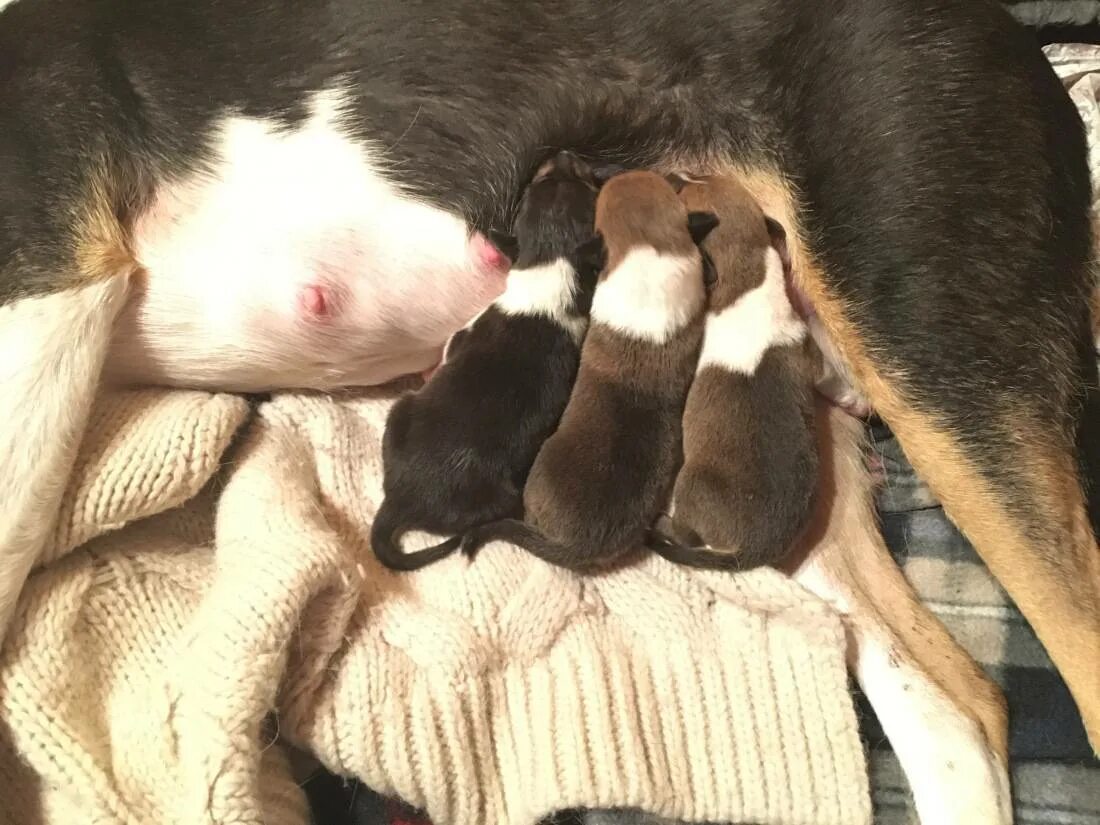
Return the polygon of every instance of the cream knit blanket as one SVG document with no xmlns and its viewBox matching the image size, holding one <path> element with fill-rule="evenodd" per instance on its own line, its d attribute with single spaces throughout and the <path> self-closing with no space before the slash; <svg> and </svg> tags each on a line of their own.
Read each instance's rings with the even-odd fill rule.
<svg viewBox="0 0 1100 825">
<path fill-rule="evenodd" d="M 550 567 L 511 547 L 492 545 L 472 564 L 459 556 L 412 575 L 389 574 L 373 560 L 366 538 L 380 495 L 380 437 L 393 391 L 337 398 L 285 394 L 252 410 L 240 398 L 187 392 L 138 391 L 101 396 L 94 409 L 48 551 L 24 592 L 0 657 L 0 822 L 21 825 L 104 823 L 305 825 L 309 820 L 302 794 L 290 776 L 283 742 L 306 748 L 332 769 L 424 808 L 437 825 L 530 825 L 564 807 L 635 807 L 675 818 L 788 825 L 857 825 L 870 821 L 867 779 L 844 667 L 844 634 L 839 619 L 795 584 L 769 569 L 738 576 L 686 572 L 657 559 L 620 572 L 585 579 Z"/>
</svg>

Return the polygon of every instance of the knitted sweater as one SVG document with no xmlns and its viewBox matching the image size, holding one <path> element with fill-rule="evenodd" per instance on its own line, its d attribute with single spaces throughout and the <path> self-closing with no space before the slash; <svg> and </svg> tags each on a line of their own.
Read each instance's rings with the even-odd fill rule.
<svg viewBox="0 0 1100 825">
<path fill-rule="evenodd" d="M 736 576 L 682 570 L 656 558 L 607 574 L 582 577 L 549 566 L 513 547 L 492 544 L 472 563 L 458 556 L 414 574 L 392 574 L 374 561 L 367 539 L 381 491 L 380 440 L 393 390 L 338 398 L 280 395 L 253 412 L 236 397 L 187 392 L 137 391 L 102 396 L 94 410 L 47 553 L 26 587 L 0 657 L 0 824 L 105 823 L 305 825 L 309 816 L 282 749 L 285 741 L 306 749 L 332 769 L 424 809 L 437 825 L 531 825 L 558 808 L 631 806 L 676 819 L 786 825 L 856 825 L 870 821 L 865 765 L 846 679 L 844 632 L 837 616 L 780 574 L 767 569 Z"/>
</svg>

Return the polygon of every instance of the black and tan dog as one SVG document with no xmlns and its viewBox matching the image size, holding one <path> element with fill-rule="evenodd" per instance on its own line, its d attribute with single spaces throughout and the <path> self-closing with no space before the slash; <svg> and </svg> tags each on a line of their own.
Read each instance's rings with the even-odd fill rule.
<svg viewBox="0 0 1100 825">
<path fill-rule="evenodd" d="M 472 555 L 488 542 L 502 540 L 518 545 L 553 564 L 576 570 L 603 568 L 636 550 L 667 499 L 682 457 L 682 414 L 702 342 L 705 292 L 702 256 L 697 246 L 717 224 L 712 213 L 689 212 L 668 181 L 653 172 L 632 171 L 610 179 L 597 201 L 596 228 L 606 246 L 606 265 L 599 277 L 575 385 L 559 426 L 539 451 L 523 492 L 523 519 L 506 519 L 468 531 L 462 550 Z"/>
<path fill-rule="evenodd" d="M 673 489 L 670 518 L 662 520 L 650 546 L 668 560 L 699 567 L 742 569 L 781 562 L 810 518 L 818 486 L 818 445 L 814 433 L 814 386 L 818 370 L 807 328 L 789 301 L 780 238 L 748 191 L 736 180 L 716 177 L 684 184 L 680 196 L 689 210 L 716 214 L 720 223 L 701 245 L 714 271 L 714 284 L 710 287 L 703 345 L 683 416 L 683 463 Z"/>
<path fill-rule="evenodd" d="M 499 253 L 484 241 L 489 227 L 507 225 L 523 188 L 551 146 L 626 165 L 736 176 L 787 231 L 795 281 L 865 397 L 896 434 L 913 464 L 1031 622 L 1073 693 L 1094 746 L 1100 746 L 1100 396 L 1087 301 L 1093 284 L 1089 178 L 1083 129 L 1069 98 L 1032 37 L 993 2 L 945 0 L 636 0 L 567 0 L 551 5 L 493 0 L 355 0 L 18 0 L 0 12 L 0 303 L 0 628 L 49 534 L 92 395 L 101 379 L 235 390 L 376 383 L 433 366 L 446 339 L 488 304 L 503 286 Z"/>
<path fill-rule="evenodd" d="M 444 362 L 423 389 L 399 398 L 388 415 L 383 441 L 384 497 L 372 525 L 371 545 L 377 559 L 393 570 L 415 570 L 445 557 L 458 547 L 462 535 L 473 526 L 523 514 L 523 485 L 539 448 L 556 427 L 572 391 L 597 275 L 603 266 L 601 241 L 593 237 L 598 183 L 589 166 L 564 151 L 542 166 L 525 193 L 514 226 L 514 237 L 499 243 L 515 256 L 504 294 L 448 342 Z M 400 537 L 411 529 L 452 536 L 435 546 L 408 553 L 402 551 Z"/>
</svg>

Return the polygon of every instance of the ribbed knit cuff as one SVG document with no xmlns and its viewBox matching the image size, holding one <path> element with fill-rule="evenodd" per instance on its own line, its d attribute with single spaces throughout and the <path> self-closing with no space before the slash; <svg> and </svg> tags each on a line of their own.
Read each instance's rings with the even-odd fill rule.
<svg viewBox="0 0 1100 825">
<path fill-rule="evenodd" d="M 865 765 L 848 690 L 841 622 L 818 611 L 787 610 L 771 615 L 747 611 L 719 597 L 691 638 L 643 637 L 605 615 L 585 615 L 572 622 L 545 655 L 527 663 L 513 662 L 496 671 L 464 674 L 426 668 L 351 638 L 333 681 L 307 706 L 283 709 L 291 727 L 333 771 L 360 776 L 371 786 L 400 797 L 425 810 L 437 825 L 533 825 L 550 812 L 574 807 L 635 808 L 676 819 L 768 825 L 857 825 L 871 821 Z"/>
</svg>

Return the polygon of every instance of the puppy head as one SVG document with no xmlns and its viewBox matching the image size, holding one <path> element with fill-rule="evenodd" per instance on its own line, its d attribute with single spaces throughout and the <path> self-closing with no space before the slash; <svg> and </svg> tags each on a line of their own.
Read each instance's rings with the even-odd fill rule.
<svg viewBox="0 0 1100 825">
<path fill-rule="evenodd" d="M 712 311 L 719 311 L 735 302 L 745 292 L 761 284 L 765 277 L 769 250 L 775 250 L 785 269 L 789 267 L 784 231 L 777 223 L 767 218 L 758 203 L 740 183 L 731 178 L 710 177 L 684 183 L 679 194 L 688 211 L 711 213 L 718 216 L 718 226 L 708 234 L 701 248 L 709 260 L 711 287 L 709 302 Z"/>
<path fill-rule="evenodd" d="M 611 178 L 604 186 L 597 201 L 595 226 L 607 245 L 610 270 L 633 248 L 648 247 L 669 255 L 691 255 L 695 243 L 688 231 L 688 211 L 670 182 L 658 174 L 646 171 L 629 171 Z"/>
<path fill-rule="evenodd" d="M 699 315 L 705 299 L 701 256 L 697 246 L 717 224 L 713 215 L 691 214 L 665 177 L 650 172 L 632 171 L 614 177 L 604 185 L 596 206 L 596 229 L 606 248 L 606 261 L 592 307 L 592 319 L 632 338 L 662 344 Z"/>
<path fill-rule="evenodd" d="M 509 276 L 505 292 L 496 300 L 496 306 L 508 314 L 539 315 L 550 316 L 578 334 L 582 334 L 582 323 L 589 310 L 596 277 L 601 266 L 591 251 L 596 201 L 599 185 L 590 167 L 574 154 L 562 151 L 541 166 L 523 196 L 511 236 L 495 236 L 495 242 L 514 256 L 515 264 Z"/>
<path fill-rule="evenodd" d="M 513 260 L 515 269 L 526 269 L 551 263 L 569 255 L 592 236 L 599 182 L 589 165 L 571 152 L 561 151 L 541 165 L 522 197 L 511 234 L 491 232 L 492 240 Z"/>
</svg>

